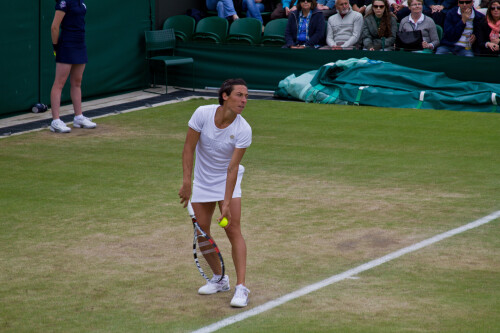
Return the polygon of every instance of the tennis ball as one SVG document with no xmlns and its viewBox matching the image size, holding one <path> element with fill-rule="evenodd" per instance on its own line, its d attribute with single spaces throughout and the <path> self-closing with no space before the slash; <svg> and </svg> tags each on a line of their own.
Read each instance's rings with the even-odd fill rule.
<svg viewBox="0 0 500 333">
<path fill-rule="evenodd" d="M 228 221 L 226 217 L 224 217 L 219 223 L 220 226 L 222 227 L 226 227 L 228 223 Z"/>
</svg>

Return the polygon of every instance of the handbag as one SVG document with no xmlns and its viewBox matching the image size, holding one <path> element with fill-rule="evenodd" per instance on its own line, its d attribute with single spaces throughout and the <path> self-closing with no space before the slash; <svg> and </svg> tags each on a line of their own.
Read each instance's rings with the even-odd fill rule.
<svg viewBox="0 0 500 333">
<path fill-rule="evenodd" d="M 412 25 L 412 31 L 406 31 L 398 32 L 396 36 L 396 51 L 401 49 L 409 51 L 421 50 L 423 49 L 422 45 L 423 39 L 421 30 L 415 30 Z"/>
</svg>

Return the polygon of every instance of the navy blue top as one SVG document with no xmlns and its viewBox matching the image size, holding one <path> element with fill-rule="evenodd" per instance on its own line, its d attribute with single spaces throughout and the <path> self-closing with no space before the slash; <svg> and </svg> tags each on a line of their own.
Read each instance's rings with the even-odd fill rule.
<svg viewBox="0 0 500 333">
<path fill-rule="evenodd" d="M 57 0 L 56 3 L 55 9 L 65 12 L 65 15 L 61 23 L 61 32 L 58 43 L 67 44 L 79 44 L 85 42 L 85 22 L 86 6 L 83 0 Z"/>
</svg>

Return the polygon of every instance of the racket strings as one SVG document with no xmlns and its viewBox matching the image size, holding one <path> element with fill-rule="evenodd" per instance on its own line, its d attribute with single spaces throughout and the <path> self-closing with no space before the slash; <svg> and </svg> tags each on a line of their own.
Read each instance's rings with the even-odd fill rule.
<svg viewBox="0 0 500 333">
<path fill-rule="evenodd" d="M 220 275 L 222 271 L 221 266 L 221 262 L 218 256 L 218 250 L 215 245 L 212 241 L 202 236 L 196 236 L 196 253 L 200 267 L 208 278 L 212 275 L 212 273 Z"/>
</svg>

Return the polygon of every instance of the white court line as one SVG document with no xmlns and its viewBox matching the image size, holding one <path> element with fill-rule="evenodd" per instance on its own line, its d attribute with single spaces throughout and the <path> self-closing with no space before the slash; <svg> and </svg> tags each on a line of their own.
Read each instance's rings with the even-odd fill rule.
<svg viewBox="0 0 500 333">
<path fill-rule="evenodd" d="M 418 250 L 455 235 L 480 226 L 490 222 L 500 217 L 500 210 L 496 212 L 462 226 L 437 235 L 384 256 L 361 265 L 349 270 L 298 290 L 234 316 L 232 316 L 210 325 L 192 332 L 195 333 L 210 333 L 230 325 L 274 308 L 292 300 L 308 294 L 315 291 L 378 266 L 404 255 Z"/>
</svg>

